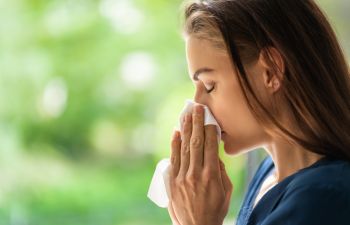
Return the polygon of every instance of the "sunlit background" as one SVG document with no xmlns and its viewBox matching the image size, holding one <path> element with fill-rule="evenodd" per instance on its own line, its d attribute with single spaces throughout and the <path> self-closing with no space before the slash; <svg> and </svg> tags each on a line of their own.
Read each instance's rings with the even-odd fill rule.
<svg viewBox="0 0 350 225">
<path fill-rule="evenodd" d="M 169 156 L 170 137 L 185 99 L 193 96 L 194 88 L 188 76 L 184 47 L 180 29 L 180 0 L 0 0 L 0 224 L 15 225 L 170 225 L 171 221 L 166 209 L 159 208 L 147 198 L 147 192 L 156 164 L 161 158 Z M 220 154 L 224 161 L 234 185 L 231 207 L 225 223 L 233 225 L 247 185 L 253 172 L 265 153 L 261 149 L 255 154 L 230 157 L 225 155 L 220 144 Z M 347 54 L 350 53 L 350 35 L 349 22 L 350 0 L 320 0 L 321 6 L 327 13 Z"/>
</svg>

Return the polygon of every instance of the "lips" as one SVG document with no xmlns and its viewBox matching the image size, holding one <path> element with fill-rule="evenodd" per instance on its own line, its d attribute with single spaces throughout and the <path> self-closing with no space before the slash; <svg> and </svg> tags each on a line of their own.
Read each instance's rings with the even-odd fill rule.
<svg viewBox="0 0 350 225">
<path fill-rule="evenodd" d="M 223 130 L 221 133 L 221 140 L 225 141 L 224 140 L 224 139 L 226 135 L 226 134 Z"/>
</svg>

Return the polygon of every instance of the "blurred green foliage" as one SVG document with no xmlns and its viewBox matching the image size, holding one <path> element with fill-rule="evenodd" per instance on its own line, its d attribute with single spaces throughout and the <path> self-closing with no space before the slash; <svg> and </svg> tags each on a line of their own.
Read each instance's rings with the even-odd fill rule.
<svg viewBox="0 0 350 225">
<path fill-rule="evenodd" d="M 180 1 L 146 0 L 0 0 L 0 199 L 0 224 L 23 225 L 81 225 L 126 225 L 171 224 L 167 210 L 156 207 L 146 196 L 155 166 L 159 159 L 169 156 L 170 136 L 185 99 L 193 96 L 194 89 L 188 76 L 184 48 L 180 27 Z M 241 203 L 246 185 L 245 156 L 227 157 L 220 144 L 220 155 L 223 159 L 234 184 L 234 191 L 227 222 L 232 224 Z M 324 1 L 320 2 L 330 15 L 344 48 L 349 51 L 348 11 L 350 4 L 346 1 Z"/>
</svg>

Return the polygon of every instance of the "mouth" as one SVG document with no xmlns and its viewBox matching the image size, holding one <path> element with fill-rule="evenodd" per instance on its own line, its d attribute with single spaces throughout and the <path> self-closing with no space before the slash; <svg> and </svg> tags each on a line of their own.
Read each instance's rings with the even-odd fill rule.
<svg viewBox="0 0 350 225">
<path fill-rule="evenodd" d="M 223 140 L 223 142 L 226 135 L 225 131 L 221 131 L 221 140 Z"/>
</svg>

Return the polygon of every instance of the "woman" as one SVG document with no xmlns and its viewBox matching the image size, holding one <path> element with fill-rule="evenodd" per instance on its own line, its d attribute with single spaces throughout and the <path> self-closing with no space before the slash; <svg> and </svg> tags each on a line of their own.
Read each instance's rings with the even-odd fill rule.
<svg viewBox="0 0 350 225">
<path fill-rule="evenodd" d="M 270 154 L 261 164 L 249 186 L 237 220 L 238 225 L 254 224 L 271 225 L 283 224 L 292 225 L 350 225 L 350 78 L 347 63 L 333 31 L 325 16 L 313 0 L 207 0 L 188 4 L 185 9 L 184 34 L 189 72 L 196 89 L 194 100 L 199 103 L 192 114 L 187 115 L 184 125 L 180 133 L 175 131 L 171 144 L 172 148 L 170 180 L 171 184 L 171 201 L 168 208 L 173 223 L 184 225 L 221 225 L 227 213 L 233 187 L 218 156 L 215 130 L 214 126 L 203 126 L 203 110 L 201 104 L 208 106 L 224 132 L 222 136 L 225 152 L 230 155 L 237 155 L 262 147 Z"/>
</svg>

